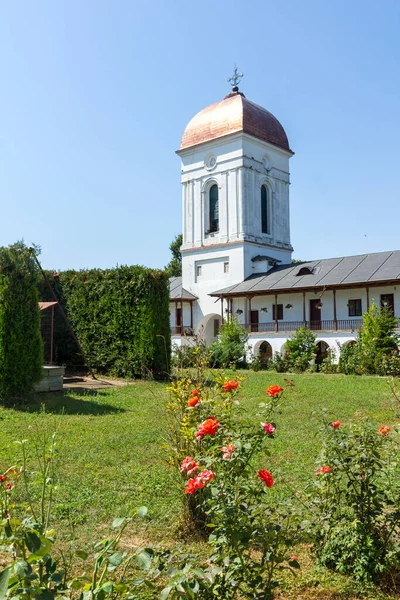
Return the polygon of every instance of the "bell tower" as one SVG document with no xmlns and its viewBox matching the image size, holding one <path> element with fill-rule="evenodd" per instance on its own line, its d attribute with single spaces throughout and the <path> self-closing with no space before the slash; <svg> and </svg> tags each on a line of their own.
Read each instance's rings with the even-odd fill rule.
<svg viewBox="0 0 400 600">
<path fill-rule="evenodd" d="M 183 135 L 180 148 L 177 152 L 181 159 L 183 237 L 182 254 L 182 286 L 200 299 L 198 303 L 203 315 L 215 310 L 214 299 L 207 296 L 212 292 L 240 282 L 256 273 L 267 272 L 272 266 L 290 263 L 291 257 L 289 201 L 289 160 L 293 154 L 290 149 L 285 131 L 277 119 L 265 109 L 250 101 L 239 91 L 238 84 L 242 76 L 236 69 L 230 81 L 233 89 L 224 99 L 203 109 L 188 124 Z"/>
</svg>

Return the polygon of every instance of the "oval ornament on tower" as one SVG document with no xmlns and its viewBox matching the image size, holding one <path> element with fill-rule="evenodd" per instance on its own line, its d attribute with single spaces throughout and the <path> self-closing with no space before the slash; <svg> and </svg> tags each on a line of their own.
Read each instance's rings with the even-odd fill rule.
<svg viewBox="0 0 400 600">
<path fill-rule="evenodd" d="M 263 157 L 262 161 L 265 169 L 266 171 L 270 171 L 271 167 L 271 161 L 268 155 L 266 153 Z"/>
<path fill-rule="evenodd" d="M 210 154 L 206 156 L 204 163 L 205 168 L 210 171 L 214 169 L 216 167 L 217 161 L 216 157 L 214 154 Z"/>
</svg>

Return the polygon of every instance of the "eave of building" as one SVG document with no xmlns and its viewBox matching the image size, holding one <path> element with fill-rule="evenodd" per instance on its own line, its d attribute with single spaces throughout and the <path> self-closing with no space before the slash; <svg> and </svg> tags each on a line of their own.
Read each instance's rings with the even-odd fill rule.
<svg viewBox="0 0 400 600">
<path fill-rule="evenodd" d="M 187 297 L 183 296 L 178 298 L 177 297 L 171 298 L 169 300 L 174 303 L 187 302 L 194 302 L 199 298 L 195 297 Z"/>
<path fill-rule="evenodd" d="M 271 290 L 262 291 L 262 290 L 232 293 L 228 292 L 221 293 L 217 292 L 209 294 L 210 296 L 220 298 L 246 298 L 258 296 L 272 296 L 285 294 L 289 294 L 321 292 L 337 290 L 368 288 L 400 285 L 400 279 L 396 279 L 392 280 L 384 280 L 376 282 L 359 282 L 351 284 L 340 284 L 321 286 L 314 286 L 290 288 L 278 288 Z"/>
<path fill-rule="evenodd" d="M 249 244 L 253 244 L 258 246 L 262 246 L 266 248 L 270 248 L 282 250 L 286 250 L 291 253 L 293 250 L 292 246 L 278 245 L 269 244 L 262 241 L 256 241 L 245 239 L 240 239 L 227 242 L 219 242 L 214 244 L 210 244 L 199 246 L 194 246 L 190 248 L 181 247 L 181 254 L 185 253 L 194 252 L 196 253 L 201 250 L 205 250 L 214 249 L 219 247 L 226 248 L 227 246 L 231 247 L 237 245 L 241 245 L 244 243 Z"/>
<path fill-rule="evenodd" d="M 236 138 L 243 137 L 252 141 L 256 141 L 262 145 L 263 147 L 268 146 L 288 157 L 291 157 L 296 153 L 291 150 L 286 150 L 279 146 L 272 143 L 256 137 L 242 131 L 240 129 L 223 136 L 179 149 L 174 152 L 179 156 L 189 155 L 205 146 L 210 147 L 212 144 L 217 145 L 223 145 L 227 140 L 231 140 Z"/>
</svg>

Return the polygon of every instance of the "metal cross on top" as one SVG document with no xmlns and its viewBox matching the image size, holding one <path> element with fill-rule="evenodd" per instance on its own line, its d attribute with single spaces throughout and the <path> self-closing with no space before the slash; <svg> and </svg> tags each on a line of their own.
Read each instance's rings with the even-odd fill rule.
<svg viewBox="0 0 400 600">
<path fill-rule="evenodd" d="M 232 77 L 228 79 L 228 81 L 231 85 L 233 90 L 235 90 L 235 88 L 238 88 L 238 84 L 239 84 L 243 76 L 243 73 L 238 73 L 238 69 L 237 68 L 235 64 L 234 73 Z"/>
</svg>

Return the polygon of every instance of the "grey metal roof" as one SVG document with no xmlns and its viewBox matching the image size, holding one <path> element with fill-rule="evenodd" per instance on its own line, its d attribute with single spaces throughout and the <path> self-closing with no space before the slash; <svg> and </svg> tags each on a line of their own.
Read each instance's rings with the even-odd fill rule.
<svg viewBox="0 0 400 600">
<path fill-rule="evenodd" d="M 337 258 L 324 259 L 295 264 L 276 266 L 267 273 L 253 275 L 238 284 L 213 292 L 211 296 L 246 294 L 287 290 L 305 289 L 316 287 L 343 287 L 361 284 L 372 284 L 383 283 L 400 279 L 400 251 L 392 251 Z M 313 272 L 299 277 L 298 272 L 305 266 L 309 267 Z"/>
<path fill-rule="evenodd" d="M 182 277 L 173 277 L 169 278 L 170 286 L 170 299 L 175 300 L 175 299 L 188 300 L 195 300 L 198 298 L 183 288 L 182 287 Z"/>
</svg>

